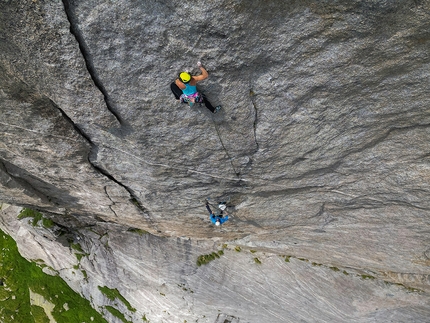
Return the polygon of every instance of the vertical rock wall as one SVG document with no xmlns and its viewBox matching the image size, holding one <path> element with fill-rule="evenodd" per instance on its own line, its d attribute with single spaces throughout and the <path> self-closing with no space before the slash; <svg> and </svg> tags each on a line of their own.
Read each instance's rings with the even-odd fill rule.
<svg viewBox="0 0 430 323">
<path fill-rule="evenodd" d="M 426 289 L 428 285 L 429 172 L 429 43 L 430 7 L 428 1 L 252 1 L 213 1 L 206 3 L 187 1 L 39 1 L 2 1 L 0 13 L 0 100 L 2 135 L 0 151 L 0 201 L 47 210 L 60 224 L 75 227 L 106 221 L 146 230 L 157 235 L 197 239 L 235 240 L 243 246 L 306 258 L 317 263 L 367 272 L 378 278 Z M 220 114 L 212 115 L 203 107 L 190 108 L 175 101 L 168 87 L 179 71 L 187 68 L 195 72 L 198 59 L 205 64 L 211 77 L 200 85 L 212 103 L 224 106 Z M 219 230 L 211 226 L 203 204 L 206 197 L 228 199 L 233 218 Z"/>
</svg>

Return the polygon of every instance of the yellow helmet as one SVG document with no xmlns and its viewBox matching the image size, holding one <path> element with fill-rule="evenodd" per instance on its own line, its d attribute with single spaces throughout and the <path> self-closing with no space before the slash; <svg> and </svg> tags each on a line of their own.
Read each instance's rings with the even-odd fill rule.
<svg viewBox="0 0 430 323">
<path fill-rule="evenodd" d="M 191 75 L 187 72 L 182 72 L 179 74 L 179 78 L 183 83 L 187 83 L 190 82 L 191 78 Z"/>
</svg>

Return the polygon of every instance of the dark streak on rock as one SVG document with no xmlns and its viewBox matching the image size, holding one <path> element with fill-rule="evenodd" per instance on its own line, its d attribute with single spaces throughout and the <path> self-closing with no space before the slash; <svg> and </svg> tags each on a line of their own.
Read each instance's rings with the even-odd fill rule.
<svg viewBox="0 0 430 323">
<path fill-rule="evenodd" d="M 251 194 L 251 195 L 263 197 L 279 196 L 280 195 L 282 196 L 293 195 L 306 192 L 313 192 L 319 189 L 321 189 L 321 186 L 307 186 L 309 187 L 304 187 L 290 188 L 278 190 L 270 191 L 259 192 Z"/>
<path fill-rule="evenodd" d="M 50 198 L 35 187 L 29 182 L 22 178 L 14 175 L 10 172 L 8 165 L 10 163 L 2 159 L 0 159 L 0 171 L 2 171 L 17 183 L 14 185 L 18 185 L 27 190 L 36 196 L 40 198 L 46 203 L 51 202 Z"/>
<path fill-rule="evenodd" d="M 254 119 L 253 126 L 254 140 L 256 145 L 256 149 L 255 151 L 256 153 L 259 149 L 259 145 L 257 139 L 257 134 L 256 134 L 258 118 L 258 112 L 256 104 L 254 98 L 255 93 L 254 93 L 251 88 L 250 93 L 250 97 L 252 105 L 254 109 Z"/>
</svg>

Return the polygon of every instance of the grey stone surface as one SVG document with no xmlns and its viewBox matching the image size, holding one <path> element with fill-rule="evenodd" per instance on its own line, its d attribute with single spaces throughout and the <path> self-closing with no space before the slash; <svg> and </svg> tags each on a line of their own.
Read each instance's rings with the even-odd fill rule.
<svg viewBox="0 0 430 323">
<path fill-rule="evenodd" d="M 117 225 L 100 225 L 96 230 L 80 229 L 75 231 L 75 243 L 80 243 L 86 255 L 79 263 L 71 248 L 40 234 L 41 229 L 33 228 L 25 219 L 17 222 L 16 215 L 19 208 L 9 207 L 1 211 L 1 226 L 16 239 L 22 254 L 31 259 L 41 259 L 49 266 L 53 268 L 76 290 L 89 299 L 96 308 L 107 316 L 109 323 L 122 322 L 111 316 L 103 307 L 107 305 L 117 307 L 131 322 L 141 322 L 143 315 L 150 322 L 187 322 L 224 323 L 226 319 L 236 322 L 426 322 L 430 313 L 430 300 L 427 293 L 415 291 L 404 286 L 377 279 L 369 274 L 308 261 L 307 259 L 291 257 L 287 263 L 284 256 L 243 247 L 238 251 L 236 241 L 224 246 L 219 242 L 180 238 L 163 238 L 148 234 L 141 234 L 123 230 Z M 109 300 L 99 291 L 98 286 L 116 287 L 137 311 L 129 311 L 122 302 Z M 200 267 L 196 265 L 197 256 L 223 250 L 223 255 Z"/>
<path fill-rule="evenodd" d="M 429 49 L 430 5 L 428 1 L 251 1 L 214 1 L 203 3 L 188 1 L 38 1 L 3 1 L 0 5 L 0 123 L 2 127 L 0 147 L 0 200 L 13 204 L 30 206 L 50 213 L 58 223 L 74 228 L 113 222 L 125 229 L 135 227 L 159 236 L 209 243 L 228 241 L 272 254 L 286 254 L 330 267 L 343 268 L 414 288 L 429 291 L 430 240 L 429 235 L 430 124 Z M 195 64 L 200 59 L 206 66 L 210 75 L 200 86 L 214 104 L 222 104 L 223 110 L 214 116 L 204 107 L 189 108 L 175 101 L 168 87 L 178 72 L 186 68 L 197 71 Z M 204 205 L 205 197 L 228 199 L 233 218 L 219 230 L 211 226 Z M 396 303 L 391 314 L 406 321 L 411 314 Z M 365 315 L 362 311 L 358 318 L 363 321 L 380 321 L 382 312 Z M 330 293 L 322 284 L 314 290 Z M 339 313 L 339 321 L 348 321 L 355 316 L 342 317 Z M 325 307 L 318 301 L 315 308 L 323 312 Z"/>
</svg>

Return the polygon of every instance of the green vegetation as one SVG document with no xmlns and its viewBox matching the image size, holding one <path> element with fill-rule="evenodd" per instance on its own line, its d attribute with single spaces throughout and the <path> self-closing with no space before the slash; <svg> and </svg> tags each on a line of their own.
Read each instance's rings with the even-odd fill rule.
<svg viewBox="0 0 430 323">
<path fill-rule="evenodd" d="M 5 323 L 14 323 L 18 322 L 33 323 L 43 323 L 48 322 L 46 313 L 42 308 L 35 305 L 30 305 L 30 290 L 40 295 L 55 306 L 51 313 L 53 317 L 57 322 L 68 323 L 85 322 L 106 323 L 108 322 L 95 310 L 91 306 L 89 301 L 83 298 L 77 293 L 72 290 L 60 277 L 47 275 L 42 270 L 36 263 L 30 262 L 23 258 L 19 253 L 16 244 L 13 239 L 0 230 L 0 277 L 4 284 L 0 286 L 0 322 Z M 63 306 L 67 302 L 69 310 L 65 310 Z"/>
<path fill-rule="evenodd" d="M 70 246 L 72 249 L 77 251 L 77 253 L 75 253 L 75 255 L 79 263 L 84 256 L 88 256 L 90 254 L 85 253 L 82 248 L 80 244 L 78 243 L 71 243 Z"/>
<path fill-rule="evenodd" d="M 85 253 L 84 252 L 80 244 L 78 243 L 74 244 L 76 243 L 71 243 L 71 248 L 81 253 Z"/>
<path fill-rule="evenodd" d="M 50 320 L 46 314 L 43 308 L 39 306 L 33 305 L 31 305 L 31 313 L 35 322 L 40 323 L 50 323 Z"/>
<path fill-rule="evenodd" d="M 40 220 L 41 222 L 42 220 L 41 225 L 46 228 L 50 228 L 54 226 L 54 222 L 50 219 L 44 217 L 42 213 L 36 211 L 28 208 L 23 208 L 18 216 L 18 219 L 28 218 L 32 218 L 32 226 L 37 226 Z"/>
<path fill-rule="evenodd" d="M 219 252 L 213 252 L 210 254 L 204 255 L 200 255 L 197 260 L 197 266 L 200 266 L 204 264 L 208 264 L 209 262 L 218 258 L 221 258 L 219 257 L 225 253 L 221 250 L 217 251 Z"/>
<path fill-rule="evenodd" d="M 136 309 L 132 307 L 130 303 L 121 295 L 117 289 L 111 289 L 105 286 L 104 287 L 98 286 L 98 288 L 105 296 L 111 300 L 119 299 L 121 302 L 125 304 L 128 310 L 132 312 L 136 312 Z"/>
<path fill-rule="evenodd" d="M 35 226 L 36 226 L 39 221 L 42 220 L 43 216 L 42 213 L 36 211 L 28 208 L 23 208 L 19 215 L 18 214 L 18 219 L 28 218 L 32 218 L 32 225 Z"/>
<path fill-rule="evenodd" d="M 260 264 L 261 264 L 261 262 L 258 258 L 254 258 L 255 263 Z"/>
<path fill-rule="evenodd" d="M 150 321 L 146 318 L 146 316 L 145 314 L 142 318 L 143 321 L 148 322 Z"/>
<path fill-rule="evenodd" d="M 145 211 L 144 207 L 143 207 L 137 199 L 133 197 L 133 198 L 130 199 L 131 202 L 138 208 L 143 211 Z"/>
<path fill-rule="evenodd" d="M 39 217 L 40 220 L 43 216 L 41 213 L 28 208 L 23 208 L 18 216 L 18 220 L 19 218 L 20 220 L 24 218 L 30 217 L 31 218 Z"/>
<path fill-rule="evenodd" d="M 149 234 L 150 233 L 142 229 L 136 228 L 130 228 L 126 231 L 139 234 L 141 236 L 145 234 Z"/>
<path fill-rule="evenodd" d="M 404 289 L 405 288 L 410 292 L 424 293 L 424 292 L 423 290 L 411 287 L 407 287 L 403 285 Z"/>
<path fill-rule="evenodd" d="M 250 252 L 252 253 L 256 253 L 258 251 L 254 250 L 251 249 Z"/>
<path fill-rule="evenodd" d="M 79 262 L 80 262 L 82 258 L 84 255 L 79 253 L 75 253 L 75 255 Z"/>
<path fill-rule="evenodd" d="M 54 222 L 50 219 L 46 218 L 42 218 L 42 223 L 43 227 L 48 228 L 52 228 L 54 226 Z"/>
<path fill-rule="evenodd" d="M 130 321 L 129 321 L 125 318 L 124 314 L 120 312 L 120 311 L 115 308 L 111 306 L 105 306 L 106 310 L 107 310 L 114 316 L 120 319 L 122 322 L 127 323 L 134 323 Z"/>
<path fill-rule="evenodd" d="M 235 251 L 240 252 L 241 252 L 241 247 L 240 246 L 236 246 L 235 249 Z"/>
<path fill-rule="evenodd" d="M 415 288 L 406 286 L 402 284 L 385 281 L 384 281 L 386 284 L 393 285 L 401 286 L 409 292 L 413 292 L 418 293 L 424 292 L 425 291 Z M 348 273 L 345 269 L 341 272 L 345 275 L 351 275 L 355 276 L 360 277 L 365 280 L 367 279 L 371 280 L 378 279 L 375 277 L 370 275 L 362 274 Z M 341 271 L 342 270 L 337 267 L 331 266 L 320 264 L 321 263 L 311 262 L 312 266 L 317 266 L 327 268 L 337 272 Z M 279 255 L 282 257 L 285 257 L 285 262 L 289 262 L 292 256 Z M 304 258 L 300 258 L 292 257 L 299 260 L 309 262 L 309 260 Z M 257 262 L 255 259 L 259 258 L 255 258 L 253 259 Z"/>
</svg>

